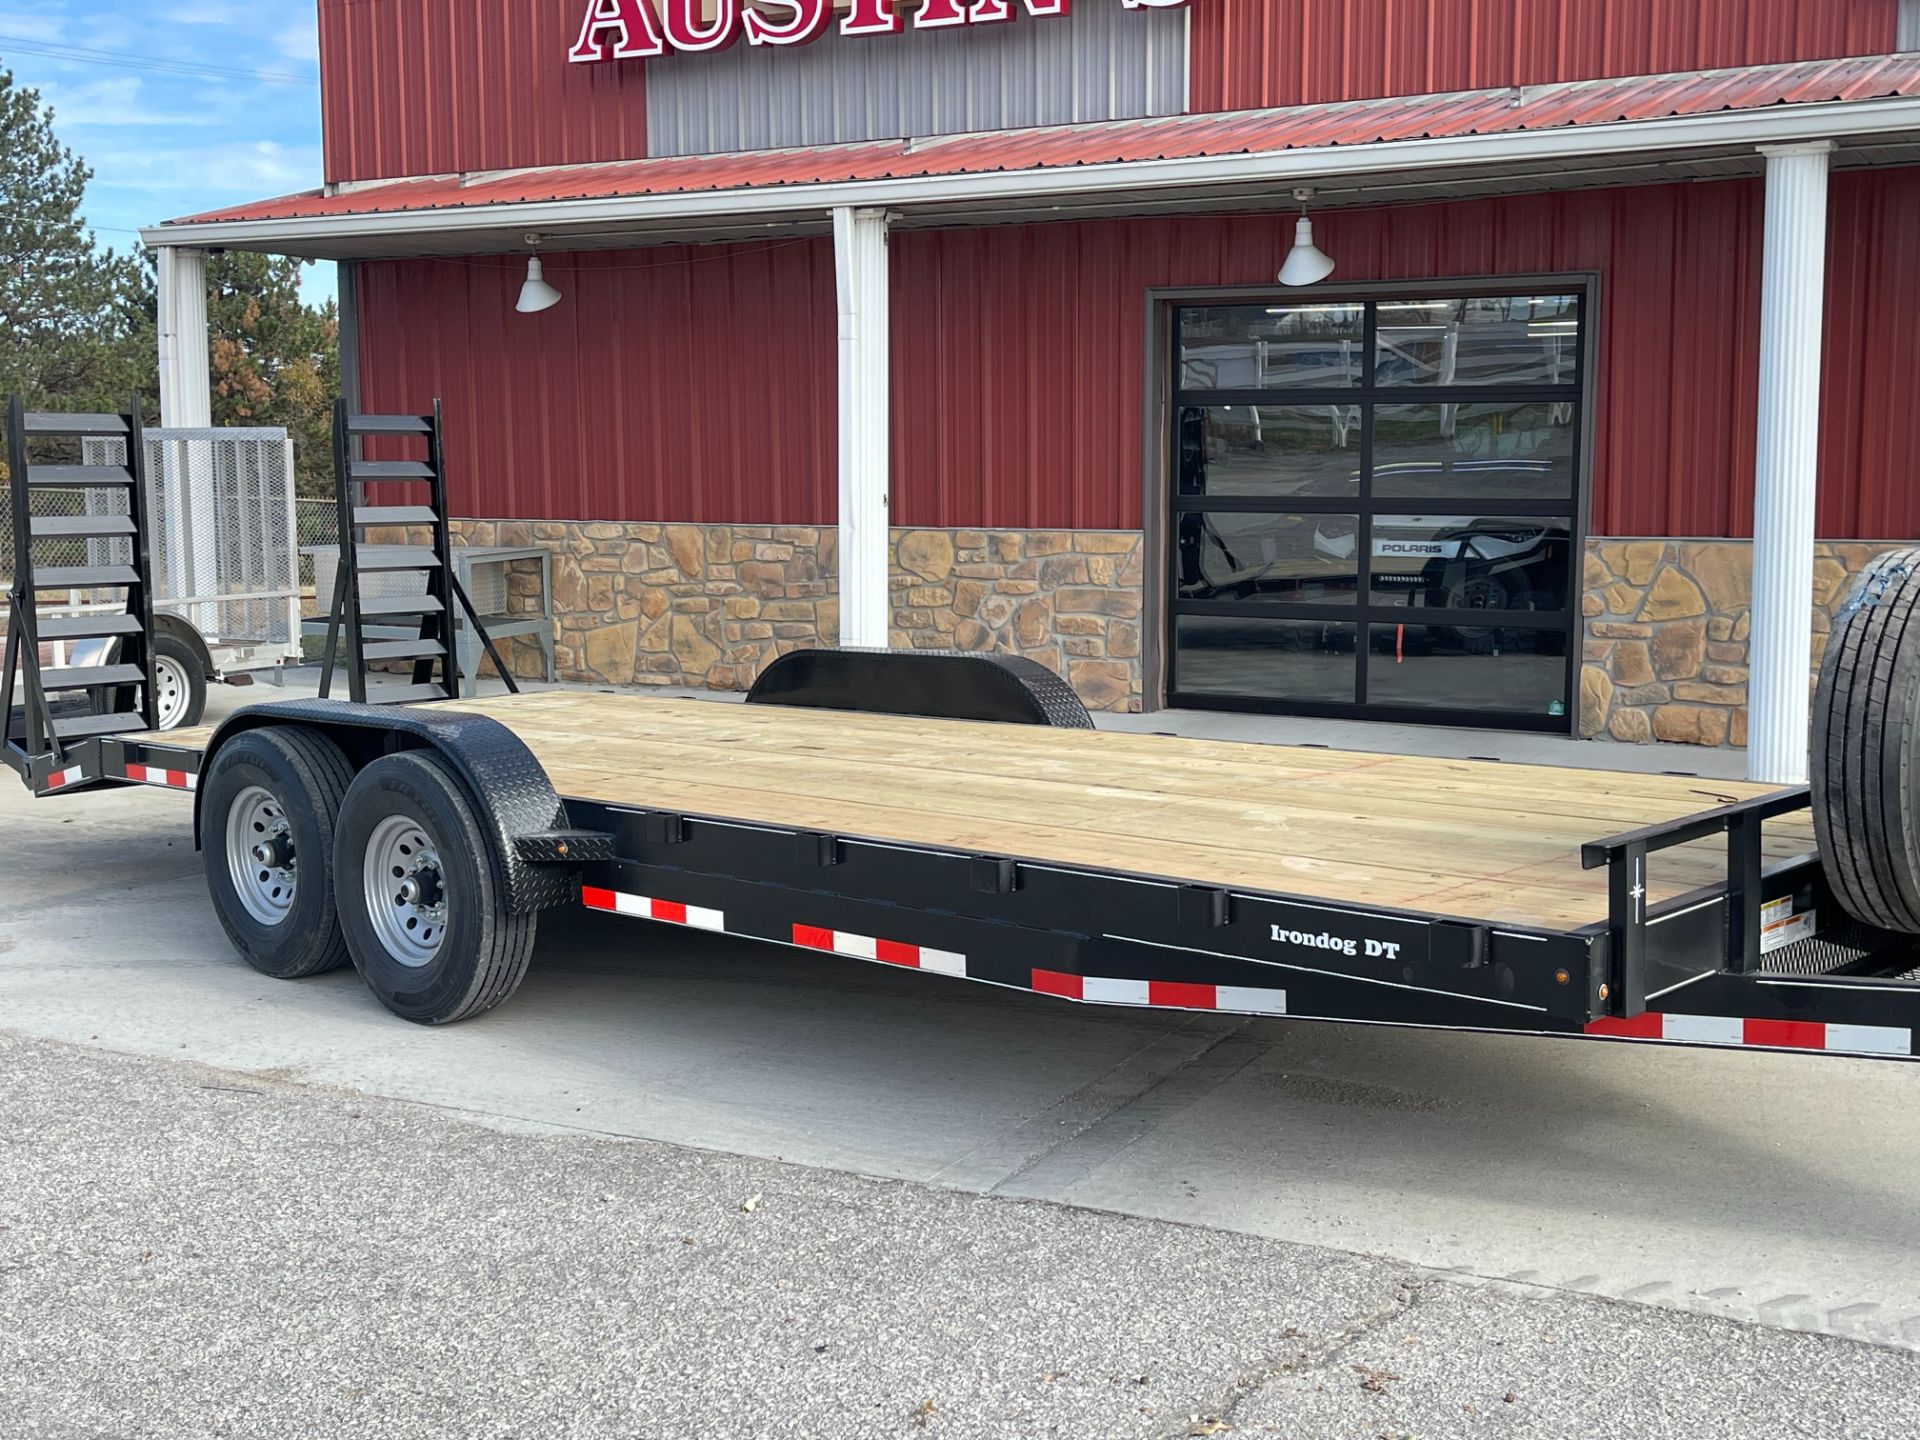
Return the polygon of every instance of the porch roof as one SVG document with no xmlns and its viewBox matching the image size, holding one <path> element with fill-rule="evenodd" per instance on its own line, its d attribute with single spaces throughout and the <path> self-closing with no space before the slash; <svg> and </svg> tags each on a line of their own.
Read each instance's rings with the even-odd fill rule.
<svg viewBox="0 0 1920 1440">
<path fill-rule="evenodd" d="M 268 249 L 325 258 L 516 249 L 525 230 L 549 233 L 555 248 L 726 236 L 798 220 L 824 226 L 824 211 L 841 204 L 899 208 L 906 223 L 957 223 L 1239 205 L 1270 208 L 1285 185 L 1320 186 L 1322 203 L 1399 199 L 1629 183 L 1679 174 L 1691 179 L 1758 172 L 1757 145 L 1834 138 L 1846 165 L 1920 162 L 1920 53 L 1701 72 L 802 148 L 392 180 L 336 186 L 185 217 L 143 232 L 148 243 Z"/>
</svg>

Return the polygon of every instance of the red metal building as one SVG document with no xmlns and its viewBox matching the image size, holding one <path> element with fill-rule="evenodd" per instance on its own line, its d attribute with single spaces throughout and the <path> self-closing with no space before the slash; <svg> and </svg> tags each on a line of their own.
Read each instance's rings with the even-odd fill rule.
<svg viewBox="0 0 1920 1440">
<path fill-rule="evenodd" d="M 743 686 L 774 653 L 819 640 L 1010 649 L 1052 664 L 1100 707 L 1194 705 L 1535 728 L 1620 739 L 1746 744 L 1749 717 L 1775 771 L 1804 733 L 1804 673 L 1852 572 L 1887 543 L 1920 534 L 1920 54 L 1916 0 L 954 0 L 320 0 L 327 175 L 319 189 L 159 227 L 173 423 L 194 423 L 194 255 L 215 246 L 254 248 L 342 261 L 356 401 L 371 412 L 443 404 L 465 538 L 552 548 L 562 671 L 612 683 Z M 1332 272 L 1282 285 L 1303 206 Z M 563 299 L 537 314 L 516 310 L 532 250 Z"/>
</svg>

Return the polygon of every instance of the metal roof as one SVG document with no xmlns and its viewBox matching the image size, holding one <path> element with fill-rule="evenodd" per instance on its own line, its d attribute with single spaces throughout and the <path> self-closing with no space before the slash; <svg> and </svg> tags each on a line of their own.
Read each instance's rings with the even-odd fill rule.
<svg viewBox="0 0 1920 1440">
<path fill-rule="evenodd" d="M 1552 131 L 1803 106 L 1920 97 L 1920 54 L 1893 55 L 1186 116 L 757 152 L 678 157 L 379 182 L 242 204 L 168 223 L 179 226 L 472 210 L 503 206 L 711 193 L 774 192 L 787 187 L 952 176 L 1068 173 L 1130 162 L 1336 150 L 1399 142 Z"/>
</svg>

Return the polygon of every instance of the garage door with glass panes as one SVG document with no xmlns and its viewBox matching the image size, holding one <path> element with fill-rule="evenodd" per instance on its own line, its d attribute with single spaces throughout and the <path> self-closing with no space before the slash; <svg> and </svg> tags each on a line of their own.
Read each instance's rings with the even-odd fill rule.
<svg viewBox="0 0 1920 1440">
<path fill-rule="evenodd" d="M 1580 543 L 1583 295 L 1575 293 L 1181 304 L 1175 314 L 1175 398 L 1169 535 L 1169 704 L 1562 731 L 1570 730 Z"/>
</svg>

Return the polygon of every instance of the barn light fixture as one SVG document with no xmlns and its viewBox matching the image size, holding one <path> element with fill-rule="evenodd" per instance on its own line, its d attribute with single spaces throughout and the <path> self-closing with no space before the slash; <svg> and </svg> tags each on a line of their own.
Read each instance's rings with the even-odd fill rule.
<svg viewBox="0 0 1920 1440">
<path fill-rule="evenodd" d="M 1315 193 L 1309 188 L 1296 188 L 1292 194 L 1301 205 L 1301 214 L 1296 224 L 1296 242 L 1277 277 L 1281 284 L 1292 286 L 1310 285 L 1326 278 L 1335 268 L 1335 262 L 1315 245 L 1312 224 L 1307 214 L 1307 203 Z"/>
<path fill-rule="evenodd" d="M 518 313 L 535 314 L 552 308 L 562 300 L 562 294 L 545 280 L 542 260 L 538 252 L 541 236 L 532 233 L 525 238 L 534 252 L 529 259 L 528 272 L 516 306 Z"/>
</svg>

